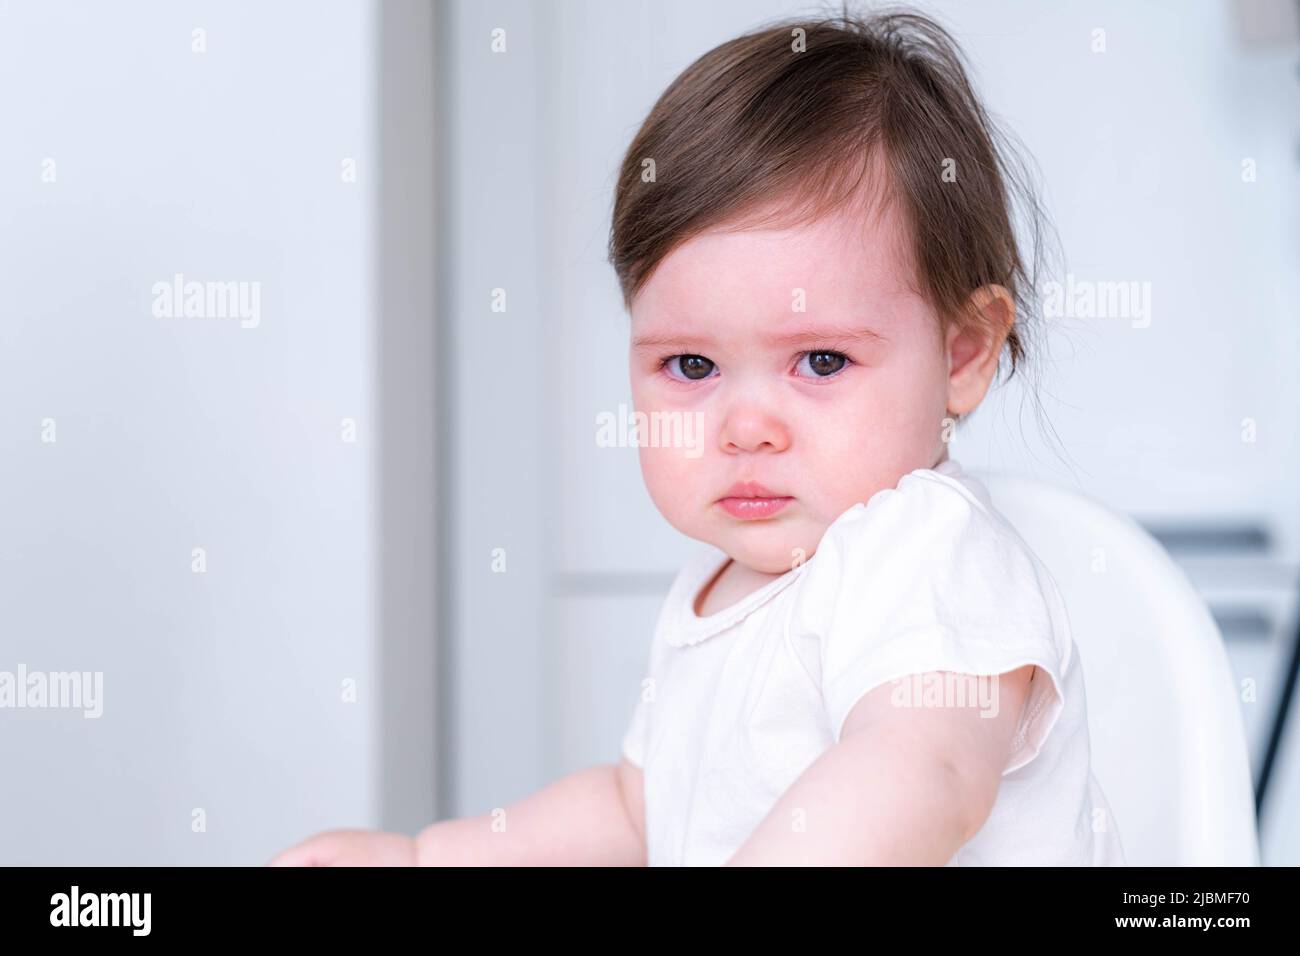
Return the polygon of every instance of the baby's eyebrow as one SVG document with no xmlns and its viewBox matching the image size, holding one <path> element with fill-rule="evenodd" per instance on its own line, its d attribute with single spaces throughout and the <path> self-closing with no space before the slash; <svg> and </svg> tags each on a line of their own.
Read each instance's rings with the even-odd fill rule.
<svg viewBox="0 0 1300 956">
<path fill-rule="evenodd" d="M 869 328 L 859 326 L 843 327 L 808 326 L 785 330 L 763 337 L 772 344 L 785 345 L 814 341 L 856 341 L 883 342 L 887 341 L 885 336 Z"/>
<path fill-rule="evenodd" d="M 808 326 L 783 330 L 763 336 L 764 341 L 773 345 L 784 346 L 800 343 L 833 342 L 887 342 L 886 337 L 871 329 L 859 326 L 845 327 Z M 632 349 L 639 352 L 672 349 L 687 351 L 693 348 L 709 349 L 717 345 L 716 339 L 708 335 L 684 334 L 644 334 L 632 337 Z"/>
<path fill-rule="evenodd" d="M 707 335 L 663 334 L 635 335 L 632 340 L 632 348 L 637 351 L 647 351 L 668 348 L 678 348 L 682 349 L 698 346 L 708 348 L 716 345 L 716 340 Z"/>
</svg>

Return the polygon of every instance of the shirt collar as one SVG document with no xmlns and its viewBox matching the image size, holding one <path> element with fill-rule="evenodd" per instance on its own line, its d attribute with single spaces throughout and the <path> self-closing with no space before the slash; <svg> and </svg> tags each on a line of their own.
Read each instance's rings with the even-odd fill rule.
<svg viewBox="0 0 1300 956">
<path fill-rule="evenodd" d="M 732 559 L 718 548 L 710 547 L 696 554 L 679 577 L 669 598 L 672 609 L 664 635 L 666 642 L 675 647 L 694 645 L 738 624 L 798 578 L 805 565 L 801 564 L 769 582 L 732 605 L 711 615 L 701 617 L 695 613 L 694 604 L 701 590 Z"/>
</svg>

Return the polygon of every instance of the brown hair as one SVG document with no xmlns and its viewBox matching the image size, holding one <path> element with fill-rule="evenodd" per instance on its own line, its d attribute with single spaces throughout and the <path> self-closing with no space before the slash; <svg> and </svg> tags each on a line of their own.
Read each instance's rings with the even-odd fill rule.
<svg viewBox="0 0 1300 956">
<path fill-rule="evenodd" d="M 1013 375 L 1026 353 L 1026 324 L 1035 311 L 1034 281 L 1018 248 L 1011 205 L 1013 191 L 1025 203 L 1037 263 L 1046 222 L 1023 168 L 1013 164 L 1014 152 L 998 146 L 999 133 L 974 94 L 955 41 L 942 27 L 920 14 L 897 6 L 866 16 L 851 16 L 846 7 L 841 14 L 813 20 L 785 20 L 723 43 L 694 61 L 663 92 L 634 138 L 623 160 L 616 189 L 608 253 L 627 307 L 662 260 L 679 244 L 704 230 L 736 221 L 780 196 L 783 209 L 803 222 L 847 204 L 857 193 L 857 185 L 878 158 L 880 198 L 899 204 L 911 235 L 906 251 L 915 273 L 915 291 L 933 305 L 945 330 L 950 322 L 972 324 L 979 319 L 967 309 L 971 292 L 988 282 L 1003 285 L 1015 300 L 1017 317 L 1005 343 Z M 647 160 L 653 160 L 654 176 L 642 179 Z"/>
</svg>

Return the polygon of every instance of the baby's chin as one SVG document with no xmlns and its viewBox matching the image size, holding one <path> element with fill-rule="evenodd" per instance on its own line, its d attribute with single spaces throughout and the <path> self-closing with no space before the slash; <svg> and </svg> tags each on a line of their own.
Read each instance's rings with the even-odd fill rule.
<svg viewBox="0 0 1300 956">
<path fill-rule="evenodd" d="M 819 539 L 792 527 L 781 527 L 772 522 L 752 522 L 710 542 L 729 555 L 732 559 L 756 572 L 781 576 L 807 561 L 815 551 Z"/>
</svg>

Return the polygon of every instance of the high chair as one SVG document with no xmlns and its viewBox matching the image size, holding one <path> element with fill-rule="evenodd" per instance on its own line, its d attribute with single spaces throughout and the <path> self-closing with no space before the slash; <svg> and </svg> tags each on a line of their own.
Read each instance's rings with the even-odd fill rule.
<svg viewBox="0 0 1300 956">
<path fill-rule="evenodd" d="M 1246 733 L 1235 681 L 1220 632 L 1205 603 L 1181 569 L 1155 539 L 1134 520 L 1086 496 L 1033 479 L 970 469 L 986 486 L 995 505 L 1047 567 L 1061 589 L 1083 670 L 1094 773 L 1112 806 L 1129 866 L 1259 866 L 1260 855 Z"/>
</svg>

